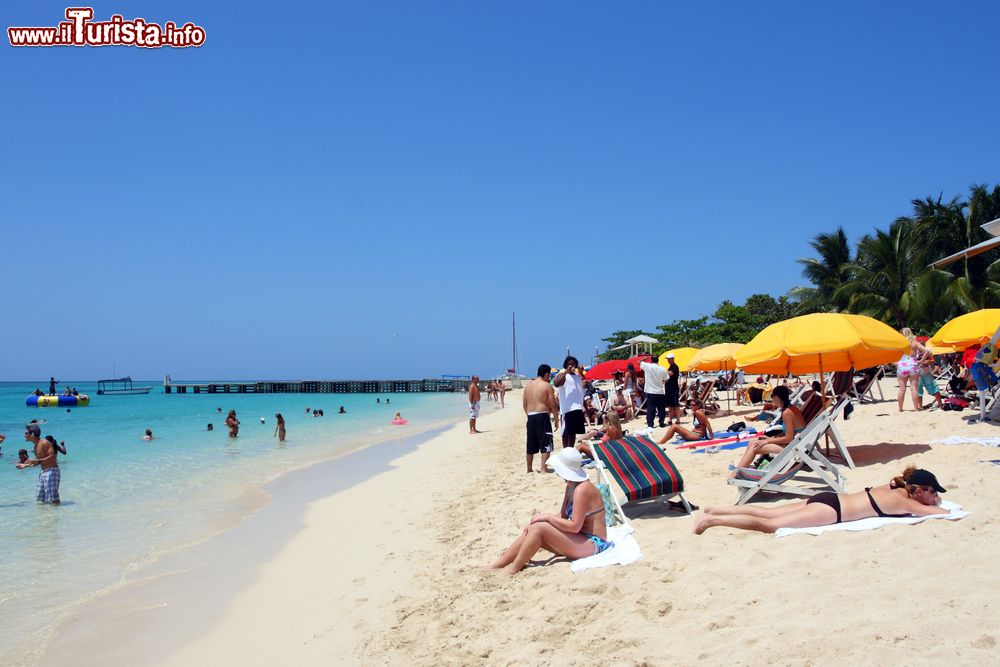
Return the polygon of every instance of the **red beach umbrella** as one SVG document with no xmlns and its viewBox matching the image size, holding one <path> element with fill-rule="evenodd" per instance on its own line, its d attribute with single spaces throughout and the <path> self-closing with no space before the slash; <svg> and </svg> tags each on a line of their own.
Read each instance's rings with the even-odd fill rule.
<svg viewBox="0 0 1000 667">
<path fill-rule="evenodd" d="M 607 380 L 612 378 L 615 372 L 624 371 L 628 362 L 627 360 L 611 360 L 599 363 L 593 366 L 587 371 L 586 376 L 587 380 Z"/>
</svg>

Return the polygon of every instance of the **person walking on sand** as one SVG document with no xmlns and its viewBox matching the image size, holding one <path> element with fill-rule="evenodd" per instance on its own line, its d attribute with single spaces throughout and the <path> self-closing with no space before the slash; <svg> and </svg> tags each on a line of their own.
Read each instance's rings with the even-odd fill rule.
<svg viewBox="0 0 1000 667">
<path fill-rule="evenodd" d="M 499 379 L 497 388 L 499 395 L 499 399 L 501 404 L 501 408 L 505 408 L 505 397 L 506 389 L 504 379 Z"/>
<path fill-rule="evenodd" d="M 473 375 L 468 388 L 469 414 L 469 420 L 470 434 L 475 434 L 482 433 L 476 428 L 476 423 L 480 413 L 480 406 L 481 394 L 479 386 L 479 375 Z"/>
<path fill-rule="evenodd" d="M 42 466 L 36 486 L 36 501 L 48 504 L 60 505 L 59 488 L 61 477 L 57 461 L 57 454 L 50 440 L 41 438 L 41 432 L 39 426 L 34 424 L 30 424 L 25 427 L 24 439 L 33 444 L 35 457 L 17 465 L 18 469 L 36 466 Z"/>
<path fill-rule="evenodd" d="M 562 442 L 564 448 L 574 448 L 576 437 L 586 433 L 586 428 L 583 407 L 583 382 L 580 372 L 578 360 L 572 356 L 567 356 L 564 361 L 563 368 L 555 377 L 553 383 L 557 390 L 563 425 Z"/>
<path fill-rule="evenodd" d="M 668 371 L 658 364 L 658 355 L 652 355 L 650 362 L 640 362 L 640 368 L 643 372 L 645 380 L 644 386 L 646 397 L 646 420 L 648 428 L 653 428 L 655 416 L 658 420 L 658 424 L 662 429 L 665 425 L 667 401 L 665 384 L 668 379 Z"/>
<path fill-rule="evenodd" d="M 522 404 L 527 418 L 526 427 L 526 464 L 528 473 L 533 472 L 533 460 L 536 453 L 541 453 L 541 465 L 537 473 L 547 472 L 546 463 L 553 448 L 552 419 L 557 429 L 559 425 L 558 404 L 550 385 L 551 377 L 551 366 L 542 363 L 538 368 L 537 377 L 524 388 Z"/>
<path fill-rule="evenodd" d="M 279 439 L 279 442 L 284 443 L 285 441 L 286 432 L 285 421 L 280 412 L 275 414 L 276 423 L 276 427 L 274 435 Z"/>
<path fill-rule="evenodd" d="M 228 414 L 225 423 L 229 430 L 229 437 L 234 438 L 238 437 L 238 434 L 240 422 L 237 418 L 235 409 L 231 409 Z"/>
</svg>

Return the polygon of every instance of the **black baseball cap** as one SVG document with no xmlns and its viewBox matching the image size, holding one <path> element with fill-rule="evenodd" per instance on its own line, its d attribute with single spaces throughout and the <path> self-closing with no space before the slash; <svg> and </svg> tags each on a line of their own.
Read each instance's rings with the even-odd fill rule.
<svg viewBox="0 0 1000 667">
<path fill-rule="evenodd" d="M 912 473 L 907 482 L 909 484 L 931 487 L 940 493 L 945 493 L 946 489 L 940 485 L 933 473 L 923 469 L 917 469 Z"/>
</svg>

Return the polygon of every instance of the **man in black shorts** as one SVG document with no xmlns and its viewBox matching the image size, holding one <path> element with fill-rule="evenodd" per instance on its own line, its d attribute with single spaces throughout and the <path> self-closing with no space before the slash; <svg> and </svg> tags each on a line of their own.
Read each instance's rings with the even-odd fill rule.
<svg viewBox="0 0 1000 667">
<path fill-rule="evenodd" d="M 550 418 L 554 419 L 557 427 L 559 422 L 558 409 L 553 388 L 550 384 L 551 368 L 546 364 L 541 364 L 538 369 L 537 377 L 524 388 L 523 395 L 523 407 L 527 417 L 526 431 L 527 439 L 526 460 L 528 473 L 533 472 L 533 458 L 536 453 L 541 453 L 541 467 L 537 472 L 549 472 L 546 466 L 546 462 L 553 448 L 552 425 Z"/>
<path fill-rule="evenodd" d="M 564 448 L 573 447 L 577 436 L 582 435 L 586 433 L 583 405 L 584 394 L 583 387 L 583 380 L 578 360 L 572 356 L 567 356 L 564 361 L 563 368 L 555 377 L 553 383 L 557 390 L 559 402 L 559 408 L 564 420 L 562 440 Z"/>
</svg>

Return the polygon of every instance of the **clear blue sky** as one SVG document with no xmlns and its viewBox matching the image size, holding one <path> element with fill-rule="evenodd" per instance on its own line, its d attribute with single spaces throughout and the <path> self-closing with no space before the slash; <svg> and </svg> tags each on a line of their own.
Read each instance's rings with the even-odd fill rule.
<svg viewBox="0 0 1000 667">
<path fill-rule="evenodd" d="M 501 372 L 510 361 L 510 315 L 517 310 L 522 369 L 559 362 L 568 344 L 583 359 L 608 332 L 708 314 L 721 299 L 741 300 L 755 291 L 781 294 L 802 281 L 797 264 L 813 234 L 844 225 L 854 239 L 906 212 L 913 197 L 963 194 L 972 182 L 999 182 L 995 33 L 1000 11 L 994 2 L 723 3 L 610 2 L 93 2 L 99 20 L 117 12 L 159 23 L 192 21 L 207 28 L 205 47 L 185 50 L 118 48 L 0 49 L 3 139 L 0 181 L 4 325 L 0 326 L 0 379 L 101 378 L 116 367 L 139 378 L 402 377 Z M 67 4 L 34 0 L 4 2 L 3 25 L 56 25 Z M 740 253 L 752 257 L 752 269 L 735 263 Z"/>
</svg>

